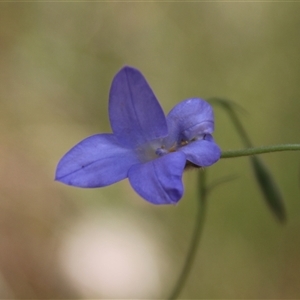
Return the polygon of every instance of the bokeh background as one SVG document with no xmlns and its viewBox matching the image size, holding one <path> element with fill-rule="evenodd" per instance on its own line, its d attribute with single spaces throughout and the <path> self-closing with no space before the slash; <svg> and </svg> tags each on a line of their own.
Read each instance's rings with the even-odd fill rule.
<svg viewBox="0 0 300 300">
<path fill-rule="evenodd" d="M 133 192 L 127 180 L 105 188 L 91 190 L 68 187 L 53 180 L 57 163 L 63 154 L 83 138 L 99 132 L 110 132 L 107 110 L 110 83 L 115 73 L 125 64 L 139 68 L 147 78 L 166 113 L 179 101 L 191 97 L 201 97 L 205 99 L 215 96 L 231 99 L 248 111 L 240 116 L 255 146 L 299 142 L 300 76 L 300 4 L 284 2 L 271 3 L 221 2 L 214 3 L 112 2 L 80 2 L 66 3 L 62 2 L 0 2 L 0 273 L 0 298 L 130 298 L 143 299 L 166 298 L 172 289 L 183 264 L 195 222 L 197 202 L 197 171 L 188 171 L 184 176 L 186 194 L 177 206 L 157 207 L 149 204 Z M 236 179 L 216 188 L 209 196 L 207 217 L 199 251 L 187 283 L 181 295 L 182 299 L 220 298 L 300 298 L 300 222 L 299 179 L 300 161 L 298 152 L 286 152 L 262 156 L 280 187 L 285 200 L 288 218 L 285 226 L 277 222 L 267 207 L 255 181 L 247 158 L 221 160 L 208 170 L 208 182 L 234 175 Z M 216 124 L 215 139 L 223 150 L 242 148 L 240 140 L 223 110 L 215 107 Z"/>
</svg>

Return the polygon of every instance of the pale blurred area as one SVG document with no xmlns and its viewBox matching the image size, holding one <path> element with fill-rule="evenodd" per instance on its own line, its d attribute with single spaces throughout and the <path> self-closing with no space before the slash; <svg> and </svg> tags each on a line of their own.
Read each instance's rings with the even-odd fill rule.
<svg viewBox="0 0 300 300">
<path fill-rule="evenodd" d="M 191 97 L 207 98 L 217 96 L 233 100 L 247 111 L 242 120 L 255 145 L 299 143 L 300 119 L 300 3 L 103 3 L 16 3 L 0 3 L 0 299 L 41 298 L 165 299 L 169 294 L 180 272 L 194 225 L 197 200 L 197 171 L 185 173 L 185 196 L 177 206 L 163 207 L 152 206 L 133 192 L 127 180 L 106 188 L 89 190 L 65 186 L 53 180 L 57 163 L 64 153 L 85 137 L 100 132 L 110 132 L 107 110 L 108 92 L 113 75 L 125 64 L 140 68 L 151 85 L 166 112 L 181 100 Z M 182 295 L 181 299 L 240 298 L 300 298 L 300 203 L 299 190 L 300 152 L 268 154 L 262 157 L 279 184 L 286 202 L 288 221 L 283 227 L 271 215 L 253 178 L 247 158 L 222 160 L 209 169 L 209 182 L 235 174 L 238 179 L 220 186 L 210 194 L 207 218 L 197 258 Z M 220 108 L 216 108 L 216 139 L 223 150 L 241 148 L 241 143 L 227 117 Z"/>
</svg>

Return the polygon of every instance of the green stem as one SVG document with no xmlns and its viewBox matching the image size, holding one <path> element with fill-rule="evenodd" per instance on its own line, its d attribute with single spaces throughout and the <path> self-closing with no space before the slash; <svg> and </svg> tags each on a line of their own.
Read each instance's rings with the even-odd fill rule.
<svg viewBox="0 0 300 300">
<path fill-rule="evenodd" d="M 281 145 L 277 145 L 267 146 L 256 147 L 238 150 L 234 150 L 222 151 L 221 158 L 232 158 L 237 157 L 254 155 L 268 153 L 282 151 L 295 151 L 300 150 L 300 144 L 285 144 Z"/>
<path fill-rule="evenodd" d="M 207 192 L 205 180 L 205 176 L 206 170 L 200 170 L 199 175 L 199 193 L 200 199 L 198 199 L 198 206 L 196 219 L 196 223 L 187 255 L 182 269 L 176 284 L 171 294 L 168 299 L 170 300 L 177 299 L 184 286 L 194 262 L 200 240 L 201 235 L 203 228 L 205 218 L 206 206 L 206 196 Z"/>
<path fill-rule="evenodd" d="M 209 190 L 206 186 L 205 177 L 205 172 L 207 172 L 203 170 L 199 172 L 200 177 L 199 184 L 200 198 L 198 202 L 198 207 L 197 212 L 196 223 L 187 255 L 184 264 L 183 268 L 175 286 L 174 289 L 168 299 L 177 299 L 184 286 L 187 279 L 196 256 L 197 251 L 203 229 L 204 222 L 205 218 L 206 208 L 206 197 Z M 230 158 L 268 153 L 282 151 L 295 151 L 300 150 L 300 144 L 285 144 L 283 145 L 274 145 L 270 146 L 254 147 L 238 150 L 222 151 L 221 158 Z M 245 138 L 245 144 L 250 144 L 248 137 Z"/>
</svg>

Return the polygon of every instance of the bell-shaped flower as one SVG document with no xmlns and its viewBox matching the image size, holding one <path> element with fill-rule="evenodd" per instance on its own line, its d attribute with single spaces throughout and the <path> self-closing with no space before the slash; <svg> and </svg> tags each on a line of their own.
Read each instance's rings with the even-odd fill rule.
<svg viewBox="0 0 300 300">
<path fill-rule="evenodd" d="M 214 129 L 214 117 L 211 105 L 201 99 L 193 98 L 181 102 L 172 109 L 166 117 L 152 90 L 144 77 L 137 69 L 130 67 L 124 67 L 115 76 L 112 83 L 109 96 L 109 117 L 113 133 L 96 134 L 83 140 L 66 153 L 58 164 L 56 172 L 56 180 L 72 186 L 87 188 L 103 187 L 117 182 L 127 177 L 132 187 L 141 197 L 154 204 L 174 204 L 178 202 L 183 194 L 182 174 L 186 166 L 208 167 L 219 160 L 221 153 L 220 149 L 211 136 Z"/>
</svg>

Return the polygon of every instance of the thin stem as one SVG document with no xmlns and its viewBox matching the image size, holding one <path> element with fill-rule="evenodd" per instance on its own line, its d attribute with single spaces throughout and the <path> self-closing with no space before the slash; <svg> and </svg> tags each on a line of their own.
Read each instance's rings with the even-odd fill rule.
<svg viewBox="0 0 300 300">
<path fill-rule="evenodd" d="M 187 255 L 183 268 L 175 286 L 174 289 L 168 299 L 177 299 L 184 286 L 187 279 L 196 256 L 197 251 L 203 229 L 204 222 L 205 218 L 206 208 L 206 198 L 208 190 L 206 186 L 205 177 L 206 171 L 202 170 L 199 173 L 200 178 L 199 183 L 200 198 L 198 201 L 198 205 L 196 223 Z M 270 146 L 254 147 L 245 149 L 224 151 L 222 153 L 221 158 L 230 158 L 268 153 L 282 151 L 295 151 L 300 150 L 300 144 L 286 144 L 282 145 L 274 145 Z M 247 137 L 244 143 L 249 145 L 251 143 Z"/>
<path fill-rule="evenodd" d="M 200 199 L 198 199 L 198 206 L 195 226 L 188 252 L 182 269 L 178 279 L 171 294 L 168 299 L 170 300 L 177 299 L 184 286 L 194 262 L 200 240 L 201 235 L 203 228 L 205 218 L 206 206 L 206 191 L 207 193 L 205 182 L 205 176 L 206 170 L 200 170 L 199 175 L 200 182 L 199 180 L 200 188 Z"/>
<path fill-rule="evenodd" d="M 285 144 L 281 145 L 276 145 L 268 146 L 256 147 L 238 150 L 234 150 L 222 151 L 221 158 L 232 158 L 237 157 L 254 155 L 268 153 L 282 151 L 295 151 L 300 150 L 300 144 Z"/>
</svg>

